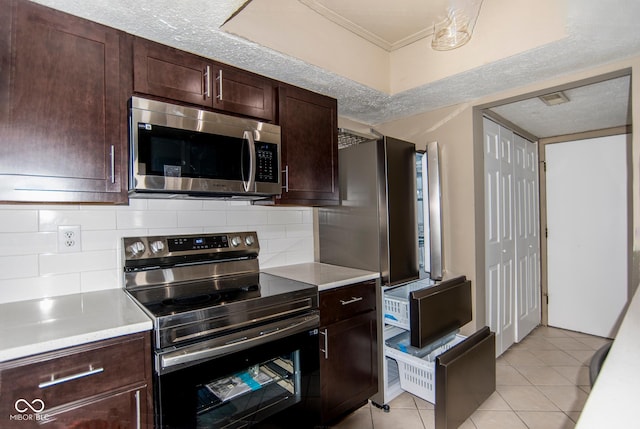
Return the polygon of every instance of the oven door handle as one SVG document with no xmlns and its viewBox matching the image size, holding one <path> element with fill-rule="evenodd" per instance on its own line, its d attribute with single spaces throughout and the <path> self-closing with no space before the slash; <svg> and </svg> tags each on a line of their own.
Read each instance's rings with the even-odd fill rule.
<svg viewBox="0 0 640 429">
<path fill-rule="evenodd" d="M 209 346 L 198 344 L 186 348 L 156 355 L 158 365 L 156 367 L 159 373 L 163 374 L 172 371 L 175 367 L 235 352 L 276 340 L 310 329 L 317 328 L 319 324 L 319 315 L 317 314 L 307 315 L 272 324 L 265 325 L 215 340 L 219 344 Z"/>
</svg>

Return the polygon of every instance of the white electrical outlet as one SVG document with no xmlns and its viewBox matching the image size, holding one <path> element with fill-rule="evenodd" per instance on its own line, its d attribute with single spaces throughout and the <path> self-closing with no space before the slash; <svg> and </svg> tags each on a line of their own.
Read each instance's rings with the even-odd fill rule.
<svg viewBox="0 0 640 429">
<path fill-rule="evenodd" d="M 77 252 L 81 251 L 81 230 L 80 226 L 68 226 L 58 226 L 58 253 L 64 253 Z"/>
</svg>

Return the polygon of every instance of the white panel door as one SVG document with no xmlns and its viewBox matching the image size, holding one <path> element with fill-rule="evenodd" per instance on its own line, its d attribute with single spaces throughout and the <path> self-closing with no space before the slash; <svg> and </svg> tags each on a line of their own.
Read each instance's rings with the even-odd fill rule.
<svg viewBox="0 0 640 429">
<path fill-rule="evenodd" d="M 540 301 L 539 216 L 538 165 L 537 144 L 530 142 L 516 134 L 514 138 L 515 148 L 515 198 L 516 208 L 515 213 L 517 272 L 515 297 L 517 321 L 516 326 L 516 342 L 520 341 L 534 329 L 540 322 L 541 318 Z"/>
<path fill-rule="evenodd" d="M 502 354 L 515 340 L 514 298 L 516 261 L 515 257 L 514 200 L 514 187 L 513 164 L 514 155 L 513 140 L 513 133 L 499 126 L 493 122 L 485 119 L 484 124 L 485 191 L 485 238 L 486 302 L 487 320 L 490 327 L 496 334 L 496 355 Z"/>
<path fill-rule="evenodd" d="M 504 128 L 500 129 L 501 181 L 501 204 L 502 208 L 501 229 L 501 256 L 502 274 L 500 320 L 502 333 L 501 344 L 501 350 L 505 352 L 515 341 L 515 307 L 516 273 L 515 223 L 515 206 L 514 145 L 514 133 Z"/>
<path fill-rule="evenodd" d="M 502 340 L 502 333 L 499 322 L 500 295 L 502 271 L 501 262 L 500 222 L 500 185 L 499 126 L 492 122 L 484 119 L 484 170 L 485 178 L 484 182 L 485 200 L 485 274 L 486 306 L 486 322 L 496 336 L 497 356 L 503 352 L 501 344 Z"/>
<path fill-rule="evenodd" d="M 548 323 L 552 326 L 605 337 L 613 337 L 617 328 L 617 322 L 627 301 L 628 269 L 627 161 L 626 136 L 621 135 L 553 144 L 545 146 L 547 191 L 548 267 Z"/>
</svg>

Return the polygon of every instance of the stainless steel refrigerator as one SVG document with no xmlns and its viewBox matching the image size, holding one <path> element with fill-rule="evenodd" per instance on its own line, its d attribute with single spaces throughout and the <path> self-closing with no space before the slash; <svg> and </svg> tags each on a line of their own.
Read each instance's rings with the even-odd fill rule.
<svg viewBox="0 0 640 429">
<path fill-rule="evenodd" d="M 392 286 L 405 283 L 419 278 L 418 259 L 418 246 L 416 212 L 416 161 L 414 144 L 389 137 L 382 138 L 353 145 L 339 150 L 339 170 L 341 206 L 320 208 L 318 213 L 319 233 L 319 262 L 381 272 L 381 286 Z"/>
<path fill-rule="evenodd" d="M 388 402 L 405 390 L 435 403 L 436 429 L 448 429 L 459 426 L 495 389 L 495 338 L 488 328 L 483 328 L 468 338 L 458 335 L 459 328 L 472 320 L 471 282 L 462 276 L 442 281 L 443 264 L 442 255 L 440 174 L 437 143 L 429 143 L 423 166 L 427 170 L 425 180 L 418 188 L 415 144 L 388 137 L 383 137 L 343 148 L 339 152 L 341 206 L 318 209 L 319 262 L 381 272 L 381 286 L 378 291 L 378 393 L 371 398 L 372 403 L 388 410 Z M 424 224 L 425 253 L 430 255 L 428 264 L 429 279 L 419 279 L 418 223 Z M 420 197 L 429 210 L 420 210 L 424 216 L 418 221 L 417 204 Z M 417 355 L 405 353 L 411 346 Z M 391 311 L 388 303 L 395 303 Z"/>
</svg>

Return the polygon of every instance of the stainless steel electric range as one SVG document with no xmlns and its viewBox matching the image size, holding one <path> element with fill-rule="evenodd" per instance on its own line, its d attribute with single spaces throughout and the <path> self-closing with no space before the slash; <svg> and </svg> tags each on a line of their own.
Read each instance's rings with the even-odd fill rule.
<svg viewBox="0 0 640 429">
<path fill-rule="evenodd" d="M 154 321 L 153 340 L 155 426 L 161 428 L 205 427 L 209 428 L 286 427 L 294 422 L 296 427 L 314 427 L 318 420 L 319 389 L 317 380 L 319 364 L 318 342 L 318 291 L 316 286 L 259 272 L 259 244 L 256 232 L 235 232 L 215 234 L 127 237 L 122 239 L 125 289 Z"/>
</svg>

